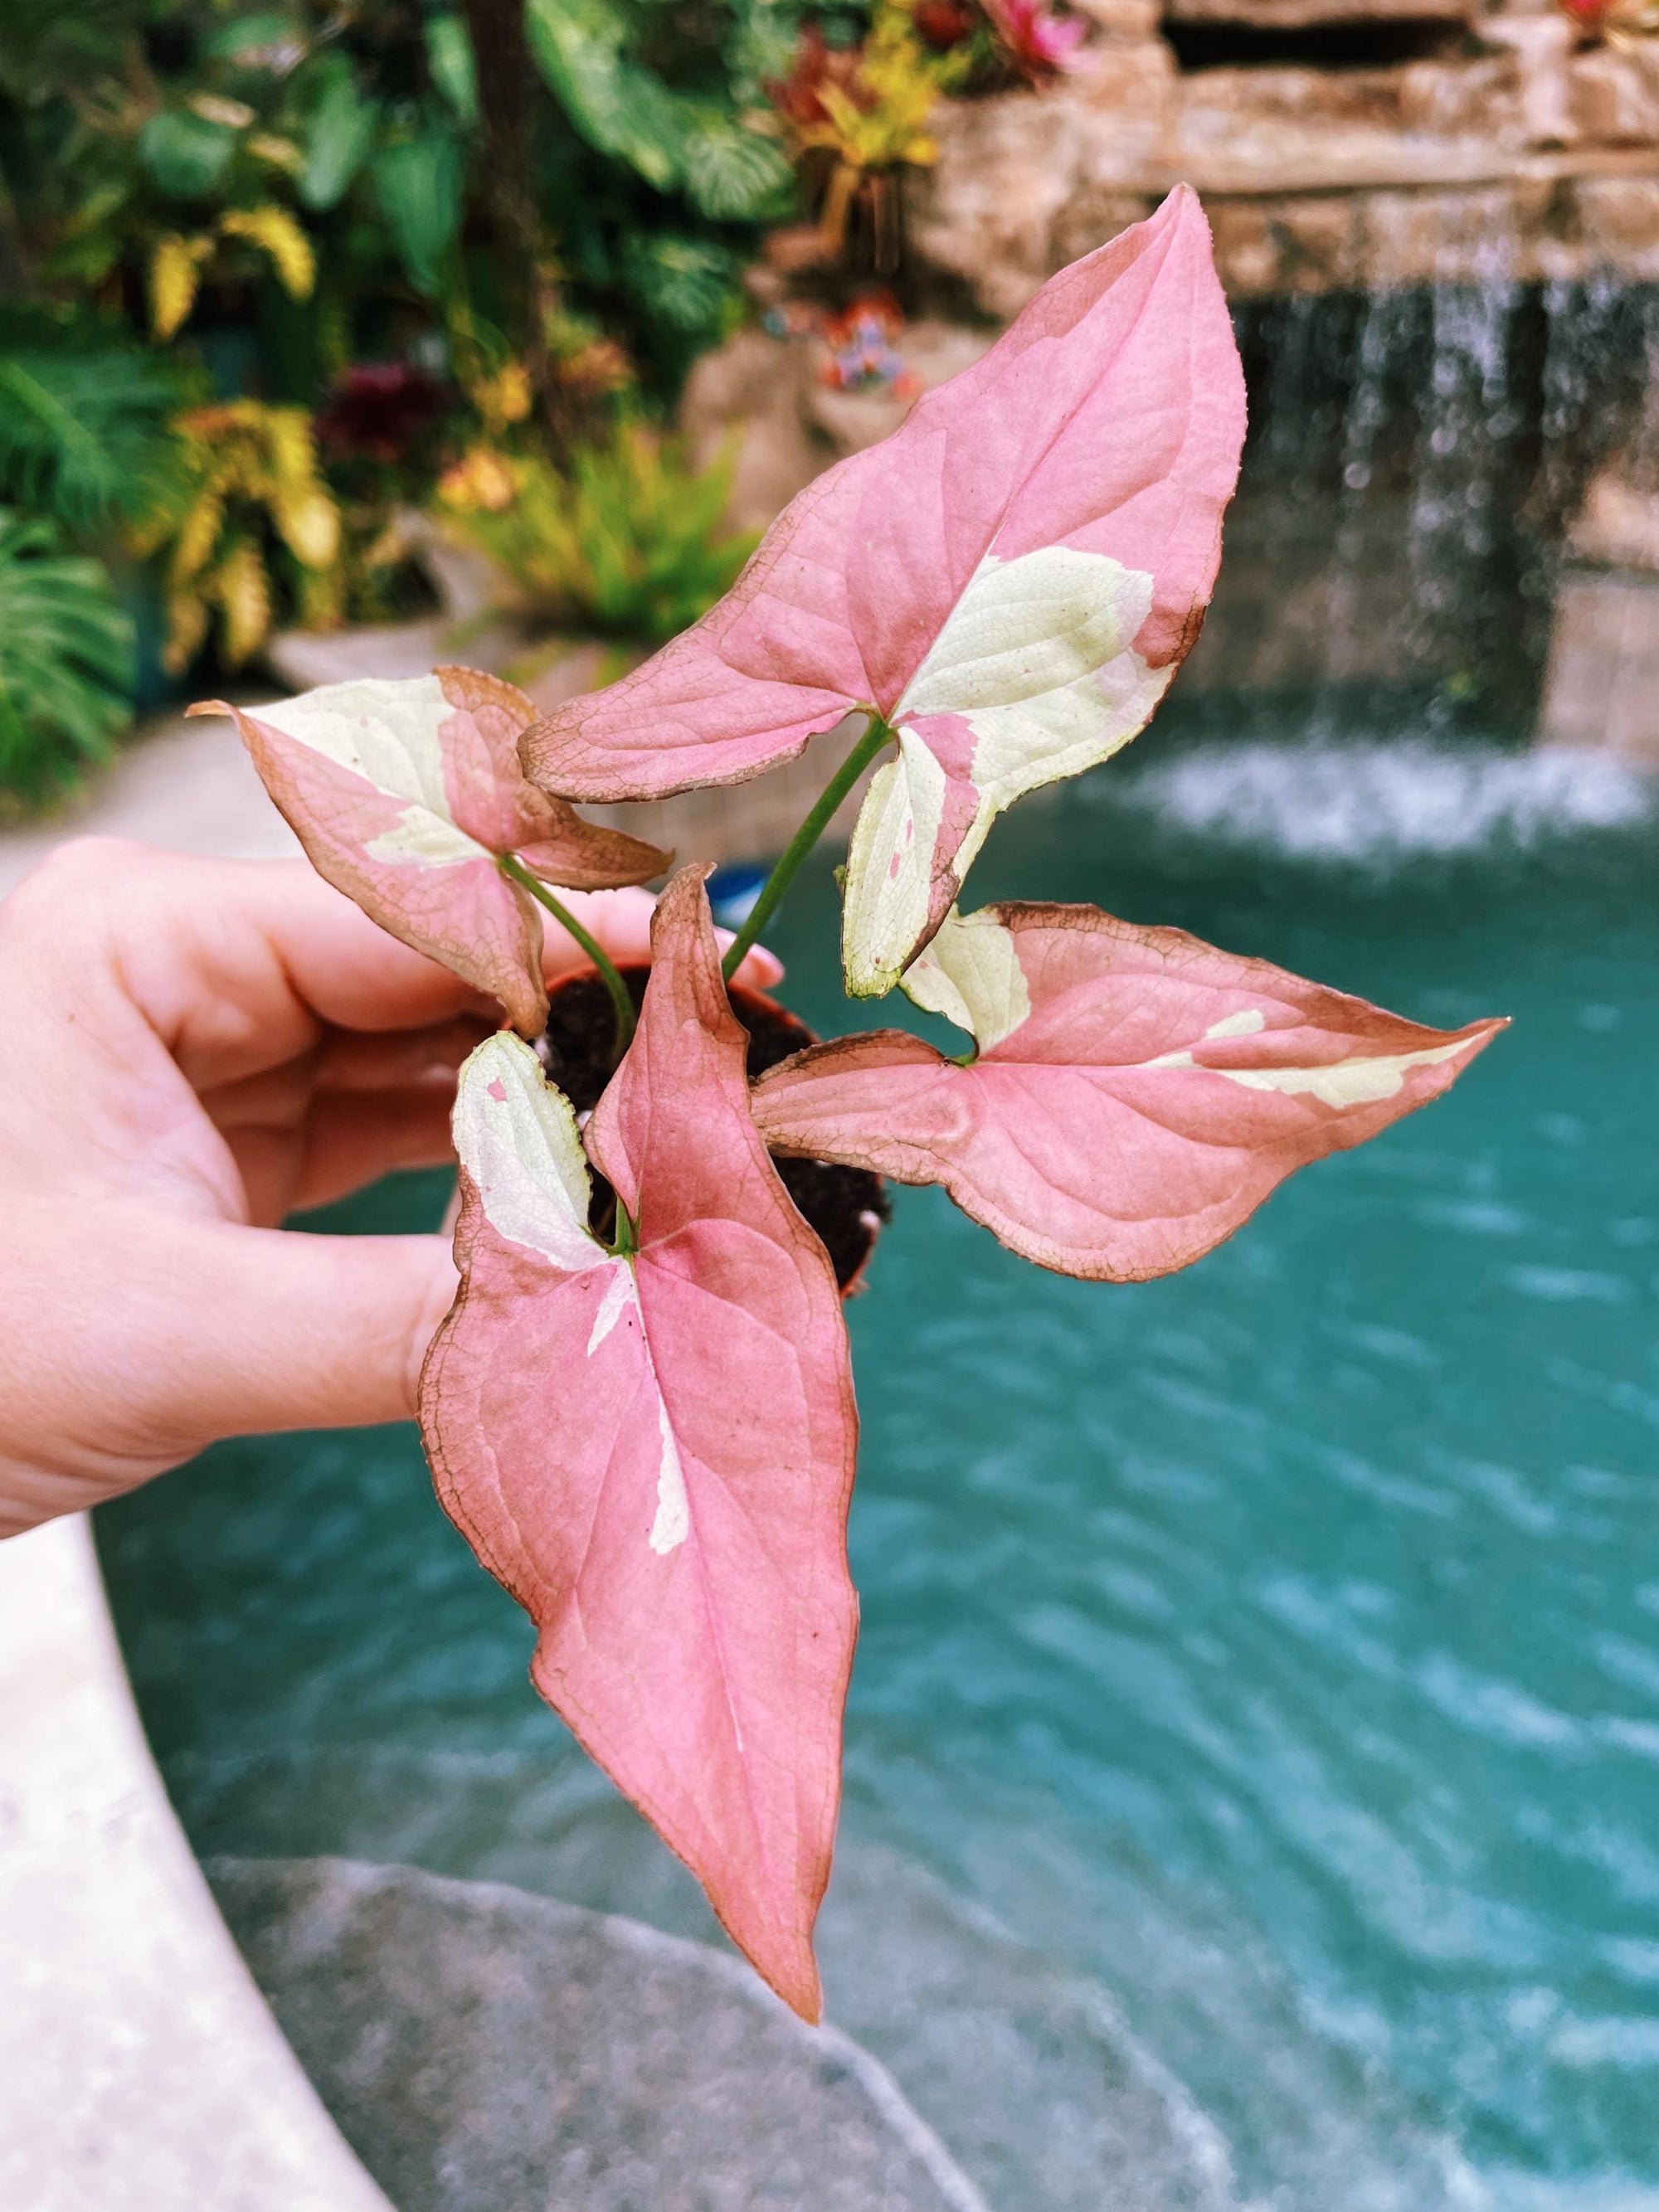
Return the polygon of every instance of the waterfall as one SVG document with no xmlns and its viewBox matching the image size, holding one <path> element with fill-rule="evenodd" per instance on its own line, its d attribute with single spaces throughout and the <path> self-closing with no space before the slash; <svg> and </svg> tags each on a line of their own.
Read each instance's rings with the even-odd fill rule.
<svg viewBox="0 0 1659 2212">
<path fill-rule="evenodd" d="M 1241 303 L 1235 315 L 1250 391 L 1251 427 L 1214 608 L 1177 696 L 1188 706 L 1266 699 L 1316 736 L 1395 720 L 1407 700 L 1419 727 L 1479 726 L 1485 733 L 1523 738 L 1535 721 L 1565 538 L 1593 472 L 1613 460 L 1659 483 L 1659 287 L 1603 277 L 1540 286 L 1505 276 L 1500 253 L 1486 281 L 1273 298 Z"/>
</svg>

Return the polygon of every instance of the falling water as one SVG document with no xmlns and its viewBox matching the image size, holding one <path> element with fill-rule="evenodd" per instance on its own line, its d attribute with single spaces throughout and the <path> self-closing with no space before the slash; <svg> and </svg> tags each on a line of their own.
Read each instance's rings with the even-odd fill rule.
<svg viewBox="0 0 1659 2212">
<path fill-rule="evenodd" d="M 1486 282 L 1246 302 L 1237 318 L 1251 397 L 1251 432 L 1210 627 L 1182 684 L 1188 704 L 1221 694 L 1271 697 L 1278 717 L 1290 699 L 1312 735 L 1377 725 L 1381 692 L 1394 695 L 1382 712 L 1397 720 L 1401 695 L 1414 695 L 1431 728 L 1474 720 L 1485 731 L 1523 735 L 1534 716 L 1564 537 L 1593 471 L 1615 454 L 1640 476 L 1659 453 L 1653 369 L 1659 362 L 1659 289 L 1601 279 L 1539 287 L 1510 280 L 1498 267 Z"/>
</svg>

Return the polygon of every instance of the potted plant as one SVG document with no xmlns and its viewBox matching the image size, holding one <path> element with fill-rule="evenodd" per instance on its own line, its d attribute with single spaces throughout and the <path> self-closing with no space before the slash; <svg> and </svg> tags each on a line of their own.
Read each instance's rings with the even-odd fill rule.
<svg viewBox="0 0 1659 2212">
<path fill-rule="evenodd" d="M 508 686 L 452 669 L 411 684 L 341 685 L 237 718 L 257 763 L 319 868 L 391 930 L 497 996 L 510 1020 L 462 1069 L 453 1122 L 461 1168 L 460 1289 L 425 1363 L 420 1415 L 440 1497 L 482 1559 L 533 1617 L 535 1685 L 701 1880 L 727 1930 L 778 1992 L 808 2019 L 820 2009 L 811 1929 L 830 1871 L 856 1607 L 844 1547 L 857 1425 L 838 1271 L 783 1180 L 780 1161 L 939 1184 L 1005 1243 L 1042 1266 L 1099 1281 L 1137 1281 L 1188 1265 L 1229 1234 L 1298 1165 L 1363 1140 L 1443 1091 L 1502 1024 L 1433 1031 L 1270 966 L 1080 905 L 958 906 L 964 875 L 997 813 L 1026 791 L 1102 763 L 1145 726 L 1195 635 L 1212 583 L 1243 431 L 1243 382 L 1202 213 L 1183 187 L 1153 217 L 1054 277 L 981 362 L 921 402 L 900 431 L 810 486 L 773 528 L 732 591 L 702 620 L 618 683 L 540 717 Z M 647 799 L 756 775 L 854 710 L 866 731 L 802 824 L 722 961 L 698 865 L 673 874 L 659 903 L 643 998 L 591 942 L 587 1018 L 553 1009 L 559 1085 L 538 1052 L 550 1030 L 538 949 L 542 908 L 581 934 L 551 887 L 644 879 L 666 856 L 577 816 L 572 802 Z M 966 1032 L 956 1057 L 892 1028 L 804 1046 L 759 1073 L 726 983 L 855 777 L 879 758 L 852 839 L 844 884 L 842 967 L 853 996 L 902 990 Z"/>
</svg>

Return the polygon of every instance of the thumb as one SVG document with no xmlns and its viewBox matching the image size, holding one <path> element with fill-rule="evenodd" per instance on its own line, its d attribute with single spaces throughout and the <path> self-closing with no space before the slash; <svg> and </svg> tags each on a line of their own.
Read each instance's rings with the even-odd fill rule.
<svg viewBox="0 0 1659 2212">
<path fill-rule="evenodd" d="M 412 1416 L 424 1352 L 455 1296 L 458 1279 L 447 1239 L 438 1236 L 349 1237 L 253 1229 L 210 1222 L 189 1241 L 189 1308 L 201 1323 L 189 1346 L 189 1372 L 176 1380 L 196 1444 L 229 1435 L 385 1422 Z"/>
</svg>

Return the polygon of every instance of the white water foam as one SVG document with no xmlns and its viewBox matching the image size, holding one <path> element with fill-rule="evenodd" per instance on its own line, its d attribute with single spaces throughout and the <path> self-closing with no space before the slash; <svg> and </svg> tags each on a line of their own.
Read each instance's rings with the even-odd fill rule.
<svg viewBox="0 0 1659 2212">
<path fill-rule="evenodd" d="M 1640 2181 L 1617 2177 L 1553 2179 L 1508 2170 L 1491 2172 L 1486 2179 L 1489 2194 L 1485 2202 L 1503 2212 L 1659 2212 L 1659 2189 Z"/>
<path fill-rule="evenodd" d="M 1528 849 L 1559 836 L 1637 826 L 1659 813 L 1659 788 L 1637 769 L 1595 753 L 1556 748 L 1517 754 L 1487 746 L 1452 746 L 1412 738 L 1395 742 L 1212 743 L 1114 776 L 1112 802 L 1151 815 L 1165 825 L 1228 844 L 1273 850 L 1292 859 L 1382 865 L 1416 856 L 1457 856 L 1507 845 Z"/>
</svg>

